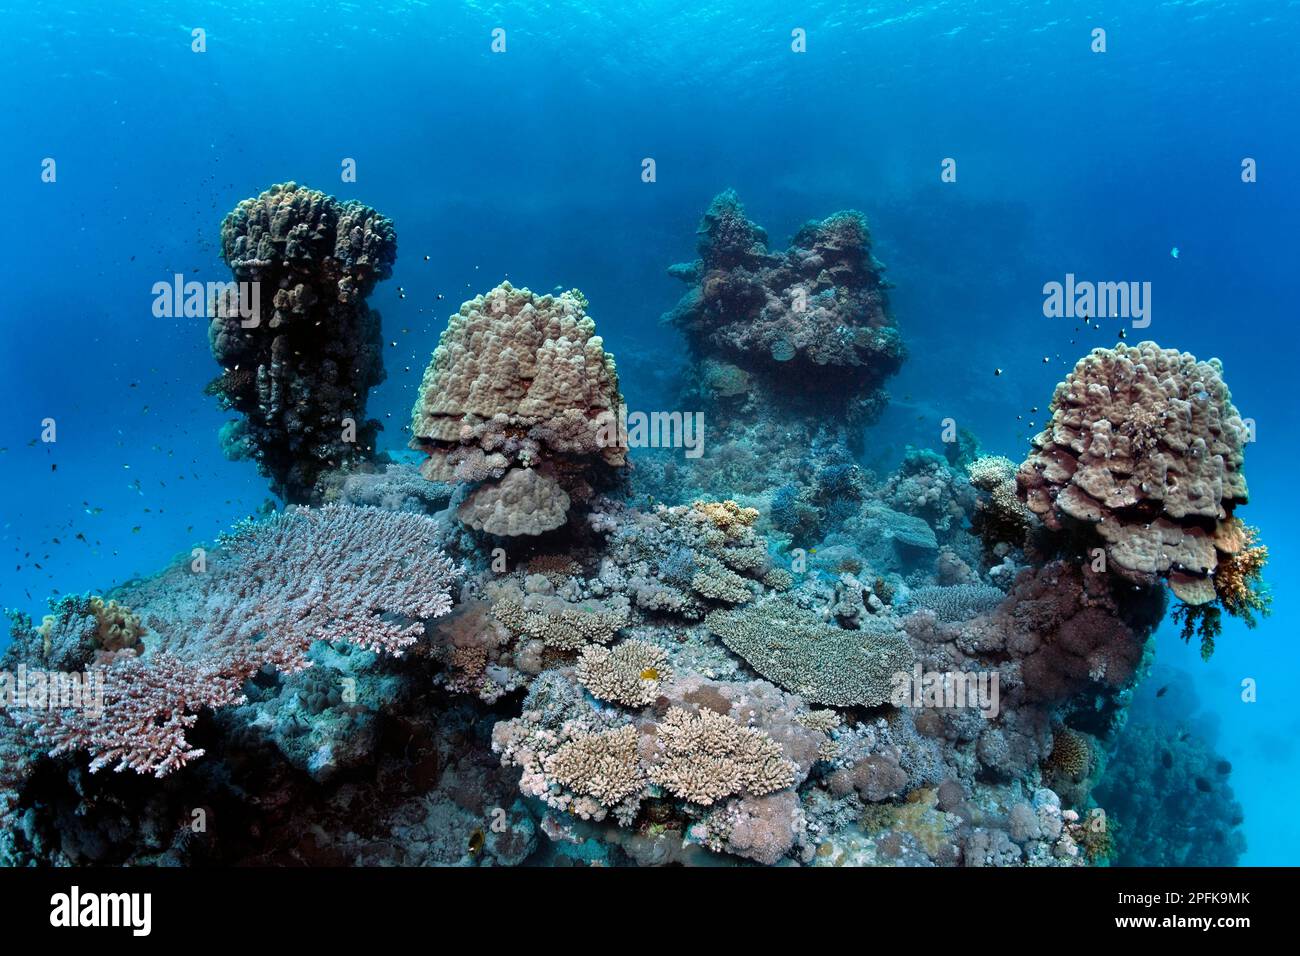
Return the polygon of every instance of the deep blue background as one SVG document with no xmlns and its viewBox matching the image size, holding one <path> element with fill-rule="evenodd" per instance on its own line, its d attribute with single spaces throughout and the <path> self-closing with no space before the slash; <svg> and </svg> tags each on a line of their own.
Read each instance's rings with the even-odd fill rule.
<svg viewBox="0 0 1300 956">
<path fill-rule="evenodd" d="M 868 440 L 872 462 L 887 468 L 907 443 L 936 444 L 940 419 L 953 415 L 994 451 L 1021 458 L 1030 419 L 1078 356 L 1115 338 L 1042 317 L 1042 283 L 1064 277 L 1153 282 L 1154 324 L 1141 337 L 1224 361 L 1237 406 L 1259 426 L 1247 460 L 1253 503 L 1244 513 L 1272 545 L 1276 614 L 1254 633 L 1230 625 L 1210 665 L 1162 631 L 1158 667 L 1190 671 L 1248 813 L 1249 863 L 1300 862 L 1300 833 L 1289 797 L 1299 777 L 1296 618 L 1289 581 L 1296 569 L 1295 330 L 1297 92 L 1291 64 L 1300 39 L 1297 3 L 1091 2 L 700 3 L 696 2 L 530 3 L 79 2 L 75 8 L 0 0 L 0 185 L 5 222 L 0 369 L 1 602 L 39 613 L 49 592 L 95 589 L 151 569 L 255 509 L 267 492 L 250 465 L 223 461 L 215 434 L 224 418 L 200 389 L 216 373 L 201 320 L 153 318 L 151 286 L 179 271 L 202 281 L 227 278 L 216 252 L 219 220 L 238 200 L 288 178 L 373 205 L 397 222 L 397 271 L 371 298 L 384 315 L 389 377 L 370 405 L 397 449 L 419 377 L 448 313 L 505 277 L 540 290 L 579 285 L 620 367 L 631 405 L 654 403 L 682 350 L 657 319 L 682 291 L 664 267 L 694 255 L 694 228 L 711 195 L 731 185 L 779 244 L 805 219 L 852 206 L 868 212 L 912 358 L 892 388 L 896 403 Z M 47 415 L 58 422 L 57 444 L 34 442 Z M 1259 680 L 1259 703 L 1240 702 L 1242 679 Z M 958 160 L 958 183 L 939 182 L 942 158 Z M 358 160 L 358 183 L 339 181 L 344 156 Z M 1090 53 L 1092 28 L 1108 30 L 1108 52 Z M 489 52 L 492 28 L 507 29 L 507 53 Z M 1240 162 L 1258 160 L 1259 183 L 1241 183 Z M 42 158 L 57 159 L 58 183 L 40 182 Z M 207 53 L 191 53 L 191 28 L 207 29 Z M 808 30 L 807 53 L 790 51 L 792 28 Z M 642 158 L 656 159 L 658 182 L 641 182 Z M 1168 674 L 1158 673 L 1138 693 L 1152 695 Z"/>
</svg>

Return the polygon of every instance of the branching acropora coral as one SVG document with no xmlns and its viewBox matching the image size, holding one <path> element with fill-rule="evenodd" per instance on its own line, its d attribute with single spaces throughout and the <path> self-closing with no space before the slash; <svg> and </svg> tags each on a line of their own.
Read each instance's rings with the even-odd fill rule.
<svg viewBox="0 0 1300 956">
<path fill-rule="evenodd" d="M 672 677 L 666 652 L 661 648 L 643 641 L 628 640 L 610 649 L 595 644 L 582 648 L 576 666 L 578 681 L 595 697 L 632 707 L 641 707 L 653 702 L 660 693 L 660 683 Z"/>
<path fill-rule="evenodd" d="M 169 620 L 150 620 L 156 639 L 143 656 L 116 656 L 111 664 L 95 667 L 105 685 L 104 708 L 14 712 L 57 752 L 88 750 L 92 772 L 107 766 L 164 776 L 204 753 L 185 739 L 198 711 L 240 702 L 244 683 L 265 666 L 290 674 L 311 667 L 307 652 L 315 641 L 344 641 L 370 651 L 399 655 L 424 632 L 424 621 L 446 614 L 451 608 L 450 589 L 456 570 L 437 548 L 437 524 L 427 516 L 334 505 L 318 509 L 293 509 L 264 522 L 247 523 L 221 543 L 221 569 L 207 569 L 192 598 Z"/>
<path fill-rule="evenodd" d="M 760 795 L 790 786 L 795 780 L 795 766 L 784 757 L 780 746 L 768 735 L 754 728 L 742 727 L 732 718 L 702 707 L 696 714 L 674 706 L 655 729 L 656 756 L 649 770 L 649 779 L 682 799 L 707 806 L 727 796 L 743 792 Z"/>
</svg>

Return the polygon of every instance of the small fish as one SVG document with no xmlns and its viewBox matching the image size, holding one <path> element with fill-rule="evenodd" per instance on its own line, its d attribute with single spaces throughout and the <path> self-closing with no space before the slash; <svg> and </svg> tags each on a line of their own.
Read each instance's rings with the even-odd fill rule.
<svg viewBox="0 0 1300 956">
<path fill-rule="evenodd" d="M 1118 333 L 1118 337 L 1122 340 L 1126 339 L 1126 331 L 1122 329 Z"/>
<path fill-rule="evenodd" d="M 468 850 L 471 855 L 476 855 L 482 850 L 485 843 L 485 835 L 481 829 L 477 828 L 471 834 L 468 843 Z"/>
<path fill-rule="evenodd" d="M 1156 692 L 1156 697 L 1159 698 L 1164 696 L 1167 692 L 1169 688 L 1169 685 L 1166 685 L 1159 688 Z"/>
<path fill-rule="evenodd" d="M 1170 255 L 1175 259 L 1179 259 L 1180 252 L 1179 247 L 1175 246 L 1170 250 Z"/>
<path fill-rule="evenodd" d="M 1197 790 L 1203 793 L 1208 793 L 1212 791 L 1212 786 L 1209 781 L 1202 777 L 1195 778 L 1195 783 Z"/>
<path fill-rule="evenodd" d="M 1172 768 L 1173 764 L 1173 758 L 1171 753 L 1167 750 L 1162 752 L 1161 760 L 1162 766 L 1166 769 Z"/>
<path fill-rule="evenodd" d="M 1000 368 L 995 368 L 994 373 L 995 376 L 999 376 L 1002 374 L 1003 370 Z"/>
</svg>

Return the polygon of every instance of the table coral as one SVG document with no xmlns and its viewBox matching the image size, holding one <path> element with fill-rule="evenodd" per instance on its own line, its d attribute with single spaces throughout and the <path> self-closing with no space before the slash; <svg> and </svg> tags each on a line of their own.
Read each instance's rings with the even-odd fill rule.
<svg viewBox="0 0 1300 956">
<path fill-rule="evenodd" d="M 910 670 L 914 658 L 907 641 L 888 625 L 867 630 L 846 630 L 824 623 L 819 617 L 784 600 L 774 598 L 732 611 L 715 611 L 706 618 L 706 626 L 760 674 L 812 702 L 840 706 L 876 706 L 889 699 L 894 674 Z"/>
</svg>

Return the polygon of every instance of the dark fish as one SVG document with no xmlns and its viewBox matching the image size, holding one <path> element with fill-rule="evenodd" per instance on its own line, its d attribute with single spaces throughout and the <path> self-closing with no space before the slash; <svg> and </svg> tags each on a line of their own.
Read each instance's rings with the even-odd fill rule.
<svg viewBox="0 0 1300 956">
<path fill-rule="evenodd" d="M 1172 754 L 1166 750 L 1162 752 L 1161 760 L 1162 766 L 1166 769 L 1172 768 L 1173 764 L 1173 759 Z"/>
<path fill-rule="evenodd" d="M 471 834 L 468 843 L 468 850 L 471 855 L 477 855 L 483 848 L 485 841 L 485 835 L 481 829 L 477 828 Z"/>
<path fill-rule="evenodd" d="M 1226 776 L 1226 775 L 1230 774 L 1232 768 L 1231 764 L 1228 760 L 1224 759 L 1216 762 L 1216 770 L 1218 774 Z"/>
<path fill-rule="evenodd" d="M 1167 692 L 1170 686 L 1166 685 L 1158 689 L 1155 696 L 1158 698 L 1163 697 Z"/>
<path fill-rule="evenodd" d="M 1194 779 L 1197 790 L 1203 793 L 1208 793 L 1212 791 L 1212 785 L 1204 777 L 1198 777 Z"/>
</svg>

